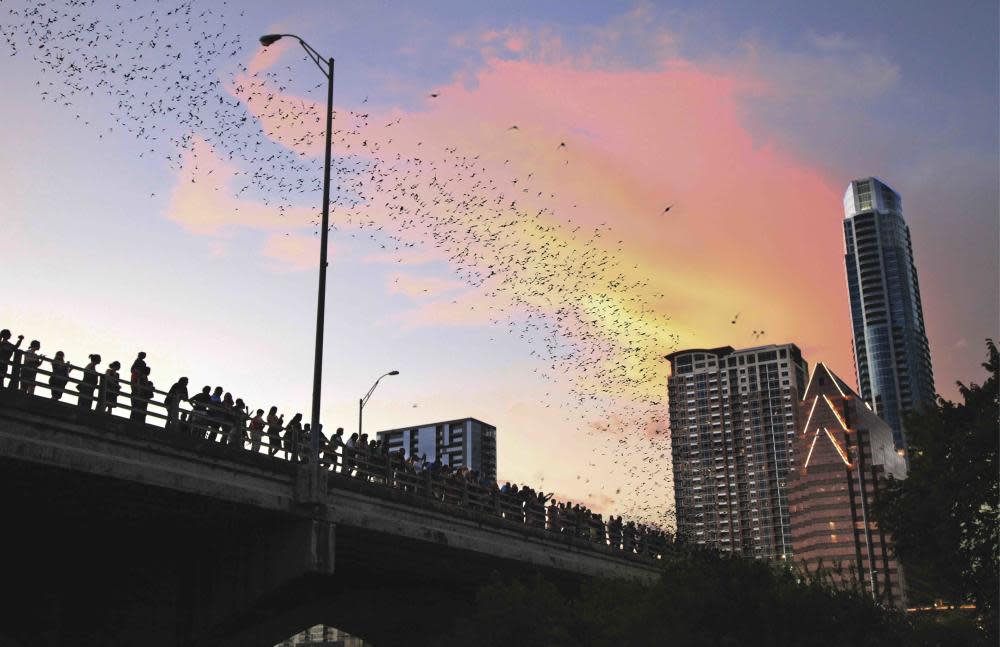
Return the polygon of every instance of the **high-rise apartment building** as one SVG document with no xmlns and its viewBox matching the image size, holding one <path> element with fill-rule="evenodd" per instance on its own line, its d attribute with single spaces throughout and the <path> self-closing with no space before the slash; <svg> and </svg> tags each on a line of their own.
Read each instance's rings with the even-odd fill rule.
<svg viewBox="0 0 1000 647">
<path fill-rule="evenodd" d="M 670 354 L 671 374 L 668 381 L 670 426 L 678 533 L 697 543 L 758 558 L 790 558 L 792 546 L 786 481 L 795 459 L 793 445 L 797 426 L 798 404 L 809 370 L 794 343 L 736 350 L 732 347 L 684 350 Z"/>
<path fill-rule="evenodd" d="M 903 425 L 904 414 L 934 402 L 935 395 L 929 348 L 924 325 L 919 288 L 909 229 L 903 218 L 899 195 L 875 177 L 851 182 L 844 197 L 845 262 L 852 318 L 856 375 L 860 394 L 892 428 L 896 447 L 902 449 L 906 447 Z"/>
<path fill-rule="evenodd" d="M 800 405 L 801 428 L 796 439 L 797 466 L 789 481 L 792 542 L 795 562 L 812 572 L 823 567 L 836 584 L 853 589 L 861 588 L 881 604 L 904 608 L 906 599 L 902 574 L 891 546 L 891 537 L 881 530 L 873 513 L 873 507 L 886 477 L 906 478 L 906 462 L 895 448 L 892 429 L 881 419 L 837 376 L 820 363 L 815 367 Z"/>
<path fill-rule="evenodd" d="M 437 460 L 454 468 L 467 467 L 492 480 L 497 477 L 496 427 L 473 418 L 460 419 L 383 431 L 377 433 L 378 439 L 389 446 L 390 452 L 403 448 L 407 457 L 414 454 L 424 455 L 430 460 Z"/>
</svg>

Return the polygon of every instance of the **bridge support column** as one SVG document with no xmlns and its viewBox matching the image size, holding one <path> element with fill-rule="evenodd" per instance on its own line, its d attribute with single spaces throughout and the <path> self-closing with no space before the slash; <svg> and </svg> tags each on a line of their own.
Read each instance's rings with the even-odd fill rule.
<svg viewBox="0 0 1000 647">
<path fill-rule="evenodd" d="M 192 596 L 192 645 L 219 645 L 232 635 L 241 633 L 244 628 L 257 625 L 270 616 L 280 613 L 289 604 L 299 603 L 303 593 L 322 585 L 332 577 L 335 569 L 336 525 L 322 518 L 303 518 L 290 523 L 283 523 L 253 537 L 235 538 L 231 551 L 223 548 L 216 553 L 217 559 L 207 560 L 207 578 L 197 586 L 198 592 Z"/>
</svg>

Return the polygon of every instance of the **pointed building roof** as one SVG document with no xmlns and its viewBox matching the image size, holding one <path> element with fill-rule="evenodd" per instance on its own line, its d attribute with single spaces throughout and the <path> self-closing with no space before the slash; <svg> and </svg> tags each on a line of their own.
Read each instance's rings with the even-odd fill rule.
<svg viewBox="0 0 1000 647">
<path fill-rule="evenodd" d="M 807 383 L 807 386 L 802 398 L 807 401 L 809 397 L 824 393 L 830 396 L 836 394 L 842 397 L 853 397 L 860 400 L 860 396 L 845 382 L 834 373 L 822 362 L 815 365 Z"/>
</svg>

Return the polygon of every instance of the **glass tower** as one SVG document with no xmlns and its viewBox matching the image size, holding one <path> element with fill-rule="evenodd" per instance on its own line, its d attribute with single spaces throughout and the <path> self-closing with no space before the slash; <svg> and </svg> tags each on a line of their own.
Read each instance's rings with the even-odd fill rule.
<svg viewBox="0 0 1000 647">
<path fill-rule="evenodd" d="M 921 301 L 909 230 L 902 216 L 900 196 L 876 177 L 851 181 L 844 198 L 845 262 L 852 318 L 855 367 L 860 394 L 891 427 L 897 449 L 907 448 L 903 425 L 904 415 L 934 402 L 935 394 L 929 349 L 923 318 Z"/>
</svg>

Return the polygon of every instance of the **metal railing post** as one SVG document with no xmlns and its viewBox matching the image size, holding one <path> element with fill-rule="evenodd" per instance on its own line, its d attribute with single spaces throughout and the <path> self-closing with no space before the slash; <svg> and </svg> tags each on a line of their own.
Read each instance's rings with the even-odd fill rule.
<svg viewBox="0 0 1000 647">
<path fill-rule="evenodd" d="M 97 412 L 103 413 L 107 402 L 107 376 L 103 374 L 98 373 L 98 397 Z"/>
<path fill-rule="evenodd" d="M 11 390 L 16 390 L 19 388 L 20 372 L 22 364 L 23 352 L 19 349 L 15 349 L 11 366 L 10 382 L 8 384 L 7 388 Z"/>
</svg>

